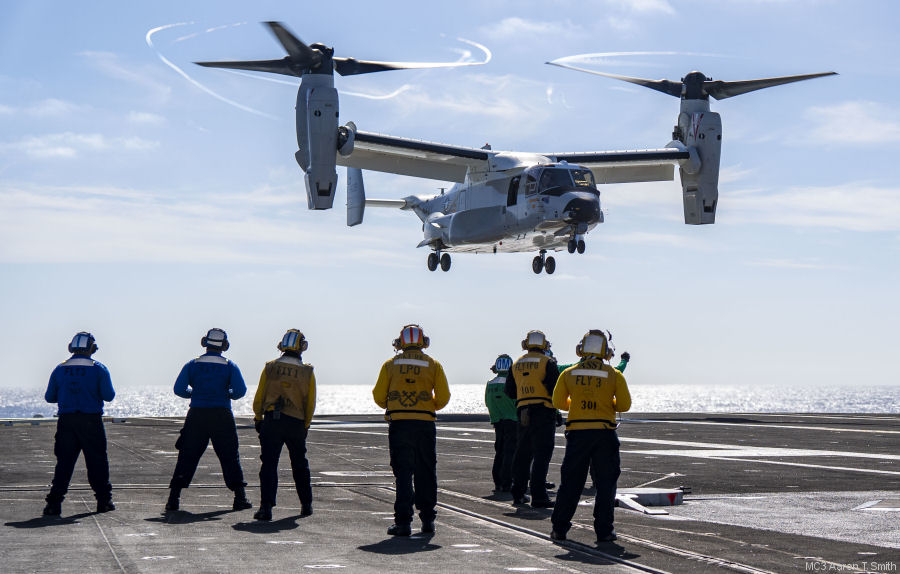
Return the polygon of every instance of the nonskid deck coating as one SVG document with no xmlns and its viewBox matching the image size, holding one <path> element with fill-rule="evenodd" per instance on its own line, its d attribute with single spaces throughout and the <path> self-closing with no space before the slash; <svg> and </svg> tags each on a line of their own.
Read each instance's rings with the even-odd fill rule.
<svg viewBox="0 0 900 574">
<path fill-rule="evenodd" d="M 575 543 L 559 545 L 548 540 L 550 511 L 511 507 L 509 497 L 491 493 L 492 429 L 484 416 L 444 416 L 438 420 L 439 511 L 436 536 L 393 539 L 384 533 L 392 518 L 392 486 L 385 423 L 374 416 L 329 416 L 315 420 L 307 440 L 314 487 L 315 515 L 301 519 L 285 452 L 281 462 L 279 500 L 271 524 L 252 520 L 252 511 L 232 512 L 218 463 L 210 448 L 202 459 L 193 486 L 182 494 L 182 512 L 167 516 L 161 513 L 176 455 L 173 445 L 182 419 L 135 419 L 106 423 L 116 512 L 96 515 L 81 461 L 60 519 L 39 516 L 54 466 L 52 421 L 0 427 L 0 511 L 3 572 L 95 571 L 100 572 L 238 572 L 297 569 L 335 569 L 350 572 L 430 571 L 435 572 L 608 572 L 631 571 L 708 572 L 900 571 L 900 418 L 895 415 L 780 415 L 732 414 L 629 414 L 620 428 L 623 470 L 619 487 L 689 485 L 692 493 L 665 518 L 617 509 L 618 543 L 595 546 L 588 497 L 584 497 L 569 538 Z M 258 443 L 249 419 L 238 419 L 242 461 L 251 499 L 258 504 Z M 549 478 L 557 483 L 565 442 L 560 429 Z"/>
</svg>

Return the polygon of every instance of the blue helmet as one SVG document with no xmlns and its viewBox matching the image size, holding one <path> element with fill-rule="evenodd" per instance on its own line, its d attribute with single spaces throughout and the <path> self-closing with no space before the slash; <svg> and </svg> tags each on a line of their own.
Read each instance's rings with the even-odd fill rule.
<svg viewBox="0 0 900 574">
<path fill-rule="evenodd" d="M 77 333 L 69 344 L 68 347 L 69 352 L 75 354 L 83 354 L 90 355 L 96 352 L 99 348 L 96 343 L 95 339 L 91 333 L 82 331 Z"/>
<path fill-rule="evenodd" d="M 491 368 L 492 371 L 499 374 L 500 373 L 508 372 L 511 368 L 513 362 L 511 357 L 507 354 L 503 354 L 498 356 L 494 364 Z"/>
</svg>

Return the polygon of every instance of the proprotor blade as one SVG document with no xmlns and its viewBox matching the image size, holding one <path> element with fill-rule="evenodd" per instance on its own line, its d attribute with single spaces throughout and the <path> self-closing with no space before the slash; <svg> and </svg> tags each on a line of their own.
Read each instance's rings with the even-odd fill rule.
<svg viewBox="0 0 900 574">
<path fill-rule="evenodd" d="M 708 81 L 703 83 L 703 88 L 706 93 L 716 99 L 720 100 L 765 88 L 821 77 L 833 75 L 837 75 L 836 71 L 835 72 L 820 73 L 750 80 L 744 81 Z"/>
<path fill-rule="evenodd" d="M 359 60 L 352 58 L 333 57 L 334 65 L 336 71 L 343 76 L 362 74 L 375 72 L 406 69 L 421 69 L 468 66 L 475 65 L 481 65 L 485 62 L 386 62 Z"/>
<path fill-rule="evenodd" d="M 269 21 L 265 22 L 289 55 L 289 58 L 294 62 L 301 65 L 306 68 L 314 68 L 320 64 L 323 56 L 318 52 L 313 50 L 293 34 L 280 22 Z"/>
<path fill-rule="evenodd" d="M 206 62 L 194 62 L 198 65 L 208 67 L 245 70 L 266 72 L 300 77 L 302 74 L 302 70 L 298 70 L 292 67 L 289 57 L 277 60 L 247 61 Z"/>
<path fill-rule="evenodd" d="M 557 62 L 545 62 L 548 64 L 596 75 L 616 79 L 643 86 L 679 98 L 682 94 L 682 83 L 663 79 L 661 80 L 651 80 L 610 74 Z"/>
</svg>

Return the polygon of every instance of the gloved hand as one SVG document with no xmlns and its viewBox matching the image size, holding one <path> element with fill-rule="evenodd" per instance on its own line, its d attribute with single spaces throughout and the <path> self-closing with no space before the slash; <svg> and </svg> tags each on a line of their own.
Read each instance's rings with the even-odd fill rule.
<svg viewBox="0 0 900 574">
<path fill-rule="evenodd" d="M 625 361 L 627 362 L 630 361 L 630 353 L 626 351 L 621 354 L 621 358 Z"/>
<path fill-rule="evenodd" d="M 255 429 L 258 434 L 261 433 L 262 425 L 263 421 L 259 420 L 254 420 L 254 423 Z"/>
</svg>

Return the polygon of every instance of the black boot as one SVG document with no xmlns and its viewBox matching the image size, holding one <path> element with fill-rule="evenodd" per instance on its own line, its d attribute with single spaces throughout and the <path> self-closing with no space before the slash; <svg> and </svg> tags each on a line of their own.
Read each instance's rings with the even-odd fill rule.
<svg viewBox="0 0 900 574">
<path fill-rule="evenodd" d="M 43 516 L 59 516 L 61 513 L 61 506 L 62 498 L 53 498 L 49 496 L 46 499 L 46 504 L 42 512 Z"/>
<path fill-rule="evenodd" d="M 180 494 L 181 488 L 171 487 L 169 497 L 165 507 L 165 511 L 178 511 L 180 506 Z"/>
<path fill-rule="evenodd" d="M 394 524 L 387 529 L 387 534 L 393 536 L 411 536 L 411 528 L 409 524 Z"/>
<path fill-rule="evenodd" d="M 301 509 L 300 516 L 303 517 L 309 516 L 313 514 L 312 502 L 311 504 L 311 502 L 307 504 L 305 504 L 301 503 Z"/>
<path fill-rule="evenodd" d="M 106 498 L 97 500 L 96 513 L 103 513 L 107 512 L 114 511 L 116 508 L 111 499 L 112 498 Z"/>
<path fill-rule="evenodd" d="M 239 486 L 234 489 L 233 510 L 237 511 L 244 510 L 252 508 L 252 503 L 247 499 L 245 491 L 244 486 Z"/>
<path fill-rule="evenodd" d="M 272 506 L 267 504 L 263 503 L 254 515 L 254 519 L 262 521 L 272 521 Z"/>
</svg>

